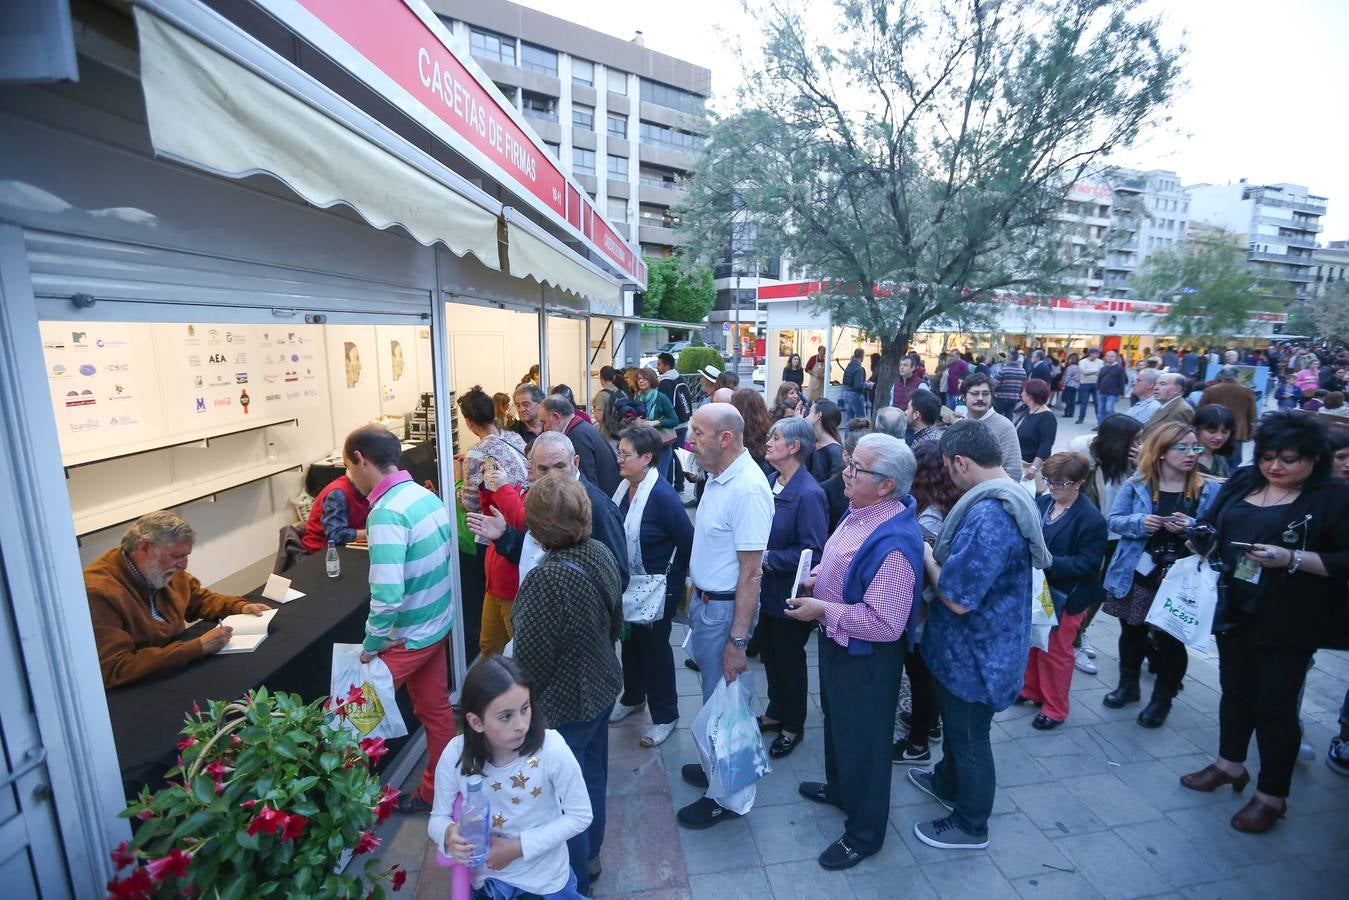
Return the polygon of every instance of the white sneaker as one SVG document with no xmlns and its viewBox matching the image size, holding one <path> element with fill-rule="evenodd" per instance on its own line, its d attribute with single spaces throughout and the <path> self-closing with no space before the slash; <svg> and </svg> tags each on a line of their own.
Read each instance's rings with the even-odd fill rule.
<svg viewBox="0 0 1349 900">
<path fill-rule="evenodd" d="M 638 704 L 633 706 L 627 706 L 617 702 L 609 718 L 609 723 L 616 723 L 638 712 L 644 708 L 645 703 Z"/>
<path fill-rule="evenodd" d="M 1094 660 L 1097 656 L 1098 651 L 1094 646 L 1083 640 L 1081 649 L 1089 659 Z"/>
<path fill-rule="evenodd" d="M 639 741 L 640 746 L 647 748 L 657 747 L 668 739 L 675 729 L 675 722 L 660 724 L 652 724 L 645 729 Z"/>
<path fill-rule="evenodd" d="M 1098 674 L 1098 668 L 1092 660 L 1088 653 L 1085 649 L 1079 649 L 1075 652 L 1074 661 L 1074 665 L 1076 669 L 1086 674 L 1094 675 Z"/>
</svg>

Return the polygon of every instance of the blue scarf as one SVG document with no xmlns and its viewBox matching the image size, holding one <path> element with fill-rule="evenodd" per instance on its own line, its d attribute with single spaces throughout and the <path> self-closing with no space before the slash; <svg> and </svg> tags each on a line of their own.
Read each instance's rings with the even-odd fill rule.
<svg viewBox="0 0 1349 900">
<path fill-rule="evenodd" d="M 924 567 L 923 541 L 916 517 L 916 501 L 909 495 L 901 499 L 902 510 L 876 527 L 853 556 L 846 574 L 842 591 L 843 602 L 853 604 L 862 602 L 868 586 L 889 554 L 897 550 L 903 554 L 914 574 L 914 587 L 906 633 L 910 632 L 915 624 L 923 587 Z M 849 655 L 871 655 L 874 651 L 871 641 L 850 637 L 847 648 Z"/>
</svg>

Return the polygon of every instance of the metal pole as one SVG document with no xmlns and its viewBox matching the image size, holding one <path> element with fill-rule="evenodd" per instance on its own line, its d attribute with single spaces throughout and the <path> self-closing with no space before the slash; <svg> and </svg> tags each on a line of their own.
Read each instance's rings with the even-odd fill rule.
<svg viewBox="0 0 1349 900">
<path fill-rule="evenodd" d="M 741 276 L 738 270 L 736 276 L 736 285 L 733 299 L 734 313 L 734 329 L 733 370 L 738 374 L 740 366 L 740 298 Z"/>
</svg>

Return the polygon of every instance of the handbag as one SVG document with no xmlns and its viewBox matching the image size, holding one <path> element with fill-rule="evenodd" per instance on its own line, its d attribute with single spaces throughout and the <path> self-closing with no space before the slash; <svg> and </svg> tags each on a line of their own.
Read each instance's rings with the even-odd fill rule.
<svg viewBox="0 0 1349 900">
<path fill-rule="evenodd" d="M 631 572 L 628 587 L 623 593 L 622 598 L 624 621 L 635 624 L 648 625 L 660 619 L 663 615 L 668 587 L 668 577 L 674 558 L 673 553 L 664 572 L 659 574 L 648 574 L 644 572 Z"/>
</svg>

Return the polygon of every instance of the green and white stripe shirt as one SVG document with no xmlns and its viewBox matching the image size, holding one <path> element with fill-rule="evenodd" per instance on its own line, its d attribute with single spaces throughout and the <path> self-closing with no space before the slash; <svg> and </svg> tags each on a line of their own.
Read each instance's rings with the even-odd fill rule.
<svg viewBox="0 0 1349 900">
<path fill-rule="evenodd" d="M 401 639 L 409 651 L 428 647 L 446 636 L 453 625 L 452 588 L 448 555 L 454 544 L 454 535 L 443 500 L 413 481 L 407 472 L 400 471 L 383 479 L 370 494 L 371 507 L 366 526 L 370 557 L 369 583 L 371 598 L 363 649 L 375 653 L 387 644 Z"/>
</svg>

